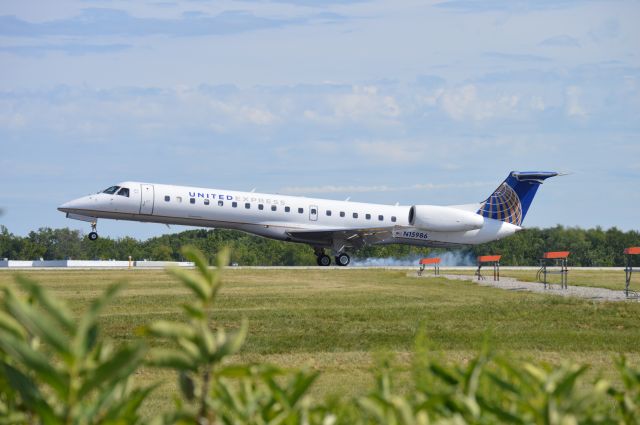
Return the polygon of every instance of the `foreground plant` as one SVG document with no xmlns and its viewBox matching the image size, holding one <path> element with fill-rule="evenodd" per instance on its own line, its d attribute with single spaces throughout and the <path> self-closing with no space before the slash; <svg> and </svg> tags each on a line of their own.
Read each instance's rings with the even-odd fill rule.
<svg viewBox="0 0 640 425">
<path fill-rule="evenodd" d="M 630 366 L 623 355 L 616 362 L 616 366 L 620 374 L 622 383 L 622 388 L 611 387 L 608 391 L 609 395 L 613 397 L 617 404 L 617 411 L 620 418 L 620 423 L 629 424 L 640 424 L 640 369 Z"/>
<path fill-rule="evenodd" d="M 177 422 L 205 424 L 215 422 L 216 416 L 214 403 L 211 397 L 212 384 L 218 379 L 219 368 L 226 357 L 235 353 L 241 348 L 247 333 L 247 322 L 243 321 L 239 331 L 229 336 L 223 328 L 212 330 L 212 308 L 221 285 L 221 271 L 228 262 L 229 255 L 225 250 L 217 256 L 217 268 L 210 268 L 203 254 L 194 248 L 185 247 L 182 254 L 195 265 L 195 271 L 174 268 L 167 270 L 180 281 L 192 293 L 192 300 L 183 304 L 182 309 L 186 316 L 186 322 L 170 321 L 157 321 L 148 326 L 145 330 L 147 334 L 170 341 L 172 348 L 155 348 L 151 350 L 149 364 L 153 366 L 173 369 L 178 372 L 178 384 L 185 403 L 178 403 L 176 411 L 164 416 L 161 420 L 167 423 Z"/>
<path fill-rule="evenodd" d="M 219 422 L 225 424 L 297 424 L 322 423 L 327 414 L 326 410 L 322 404 L 313 404 L 308 392 L 310 387 L 318 376 L 318 372 L 296 371 L 289 371 L 269 365 L 248 365 L 230 366 L 223 369 L 218 376 L 212 389 L 212 405 L 218 413 Z"/>
<path fill-rule="evenodd" d="M 3 288 L 0 313 L 0 423 L 89 424 L 110 424 L 121 423 L 134 424 L 140 422 L 139 408 L 153 388 L 133 388 L 130 377 L 142 363 L 146 350 L 145 342 L 139 341 L 116 348 L 110 343 L 100 337 L 98 315 L 123 285 L 112 285 L 78 318 L 74 317 L 66 305 L 48 294 L 42 287 L 27 278 L 18 276 L 16 282 L 29 299 L 9 288 Z"/>
<path fill-rule="evenodd" d="M 475 357 L 465 363 L 444 361 L 418 344 L 414 360 L 413 375 L 413 389 L 407 392 L 397 392 L 393 387 L 394 372 L 388 360 L 376 366 L 376 388 L 368 395 L 358 399 L 359 412 L 355 415 L 365 419 L 365 423 L 388 424 L 490 424 L 503 423 L 553 425 L 588 424 L 640 424 L 640 370 L 632 367 L 622 358 L 616 362 L 624 385 L 620 389 L 600 377 L 587 380 L 585 376 L 588 366 L 568 362 L 556 367 L 539 362 L 517 360 L 508 356 L 496 356 L 486 347 Z"/>
<path fill-rule="evenodd" d="M 225 251 L 217 256 L 217 268 L 210 268 L 202 254 L 194 248 L 184 248 L 183 255 L 195 264 L 195 271 L 173 268 L 169 270 L 193 295 L 192 300 L 182 305 L 187 322 L 167 321 L 157 321 L 146 328 L 146 333 L 170 341 L 173 347 L 152 349 L 150 353 L 150 365 L 174 369 L 178 375 L 178 382 L 182 397 L 177 403 L 176 410 L 156 420 L 163 423 L 232 424 L 289 424 L 308 423 L 313 410 L 307 393 L 318 374 L 304 371 L 289 371 L 267 364 L 245 365 L 232 365 L 225 361 L 240 349 L 247 334 L 247 321 L 243 321 L 238 332 L 230 335 L 222 328 L 212 330 L 213 305 L 221 285 L 221 271 L 230 259 Z"/>
</svg>

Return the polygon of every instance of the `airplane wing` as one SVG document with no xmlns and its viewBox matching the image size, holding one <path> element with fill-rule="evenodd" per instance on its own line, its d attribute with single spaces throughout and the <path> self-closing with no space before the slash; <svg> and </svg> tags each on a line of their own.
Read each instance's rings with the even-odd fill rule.
<svg viewBox="0 0 640 425">
<path fill-rule="evenodd" d="M 291 230 L 286 233 L 293 239 L 300 242 L 330 246 L 337 242 L 342 244 L 346 247 L 360 248 L 371 243 L 379 243 L 387 239 L 392 239 L 394 227 L 382 227 L 378 228 L 344 229 L 314 230 Z"/>
</svg>

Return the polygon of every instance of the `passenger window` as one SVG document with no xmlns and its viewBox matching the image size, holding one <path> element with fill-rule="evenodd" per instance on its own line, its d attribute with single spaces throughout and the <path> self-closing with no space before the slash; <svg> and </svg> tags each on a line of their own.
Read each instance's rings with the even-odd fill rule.
<svg viewBox="0 0 640 425">
<path fill-rule="evenodd" d="M 366 214 L 365 217 L 368 221 L 369 220 L 371 219 L 371 214 Z"/>
<path fill-rule="evenodd" d="M 290 212 L 290 207 L 289 206 L 285 206 L 285 212 L 288 212 L 286 213 Z"/>
<path fill-rule="evenodd" d="M 238 203 L 234 201 L 233 203 L 232 201 L 232 207 L 235 208 L 236 208 L 238 204 L 236 204 Z"/>
<path fill-rule="evenodd" d="M 317 214 L 317 210 L 314 208 L 312 208 L 310 212 L 312 215 L 316 215 Z"/>
<path fill-rule="evenodd" d="M 103 193 L 108 194 L 115 194 L 115 192 L 121 187 L 117 186 L 112 186 L 103 191 Z"/>
<path fill-rule="evenodd" d="M 218 206 L 223 206 L 224 204 L 225 203 L 221 200 L 218 201 Z"/>
<path fill-rule="evenodd" d="M 353 218 L 356 219 L 358 218 L 358 213 L 353 213 Z"/>
<path fill-rule="evenodd" d="M 304 212 L 303 208 L 298 208 L 298 213 L 302 214 Z"/>
<path fill-rule="evenodd" d="M 378 219 L 379 221 L 383 221 L 384 219 L 383 215 L 378 215 Z"/>
<path fill-rule="evenodd" d="M 210 203 L 209 199 L 205 199 L 204 201 L 204 205 L 209 205 Z"/>
<path fill-rule="evenodd" d="M 190 198 L 190 202 L 191 204 L 195 204 L 195 198 Z"/>
<path fill-rule="evenodd" d="M 345 212 L 343 211 L 340 212 L 340 217 L 345 217 Z"/>
<path fill-rule="evenodd" d="M 177 195 L 176 200 L 179 204 L 180 203 L 182 202 L 182 197 L 178 196 Z"/>
<path fill-rule="evenodd" d="M 271 211 L 275 211 L 277 210 L 277 206 L 273 205 L 271 207 Z"/>
<path fill-rule="evenodd" d="M 391 219 L 392 222 L 396 222 L 396 217 L 394 216 L 392 216 Z"/>
<path fill-rule="evenodd" d="M 117 194 L 117 195 L 127 197 L 129 197 L 129 190 L 130 189 L 122 187 L 124 188 L 121 188 Z"/>
<path fill-rule="evenodd" d="M 332 214 L 331 210 L 327 210 L 326 212 L 326 216 L 331 216 Z"/>
<path fill-rule="evenodd" d="M 164 199 L 167 203 L 168 202 L 170 201 L 170 196 L 165 196 Z"/>
<path fill-rule="evenodd" d="M 245 203 L 245 209 L 250 209 L 250 203 Z"/>
<path fill-rule="evenodd" d="M 264 205 L 262 204 L 258 204 L 258 208 L 259 210 L 263 210 L 264 209 Z"/>
</svg>

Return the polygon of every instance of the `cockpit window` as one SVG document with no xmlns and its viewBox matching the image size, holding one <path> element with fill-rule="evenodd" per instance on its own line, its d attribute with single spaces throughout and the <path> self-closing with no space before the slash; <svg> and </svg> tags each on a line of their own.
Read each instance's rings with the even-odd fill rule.
<svg viewBox="0 0 640 425">
<path fill-rule="evenodd" d="M 109 194 L 113 194 L 121 187 L 117 186 L 112 186 L 107 189 L 102 192 L 104 193 Z"/>
<path fill-rule="evenodd" d="M 118 191 L 117 195 L 122 196 L 129 197 L 130 191 L 129 193 L 129 188 L 125 188 L 123 187 Z"/>
</svg>

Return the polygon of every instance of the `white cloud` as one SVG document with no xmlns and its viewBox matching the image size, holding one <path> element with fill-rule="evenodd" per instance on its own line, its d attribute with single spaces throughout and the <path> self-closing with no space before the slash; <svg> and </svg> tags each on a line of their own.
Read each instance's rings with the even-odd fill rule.
<svg viewBox="0 0 640 425">
<path fill-rule="evenodd" d="M 0 114 L 0 128 L 12 129 L 13 130 L 23 128 L 28 124 L 27 118 L 21 113 L 8 113 L 6 114 Z M 0 110 L 4 109 L 0 105 Z"/>
<path fill-rule="evenodd" d="M 580 42 L 576 38 L 563 34 L 565 35 L 560 35 L 547 38 L 538 44 L 542 46 L 557 47 L 580 47 Z"/>
<path fill-rule="evenodd" d="M 480 98 L 476 85 L 470 84 L 463 86 L 448 90 L 444 90 L 439 97 L 439 102 L 444 111 L 455 120 L 462 120 L 469 119 L 475 121 L 479 121 L 513 115 L 518 108 L 520 99 L 518 95 L 514 94 L 500 94 L 493 98 L 484 99 Z"/>
<path fill-rule="evenodd" d="M 208 105 L 214 110 L 210 112 L 214 112 L 223 113 L 228 118 L 240 123 L 248 123 L 256 125 L 263 126 L 274 124 L 277 120 L 277 117 L 271 112 L 269 110 L 254 106 L 247 105 L 240 103 L 215 100 L 211 100 Z"/>
<path fill-rule="evenodd" d="M 377 141 L 367 142 L 361 141 L 355 143 L 356 150 L 360 154 L 374 159 L 380 161 L 390 163 L 411 163 L 419 161 L 423 158 L 423 147 L 414 142 L 388 141 Z"/>
<path fill-rule="evenodd" d="M 158 35 L 174 37 L 199 37 L 235 34 L 258 30 L 277 29 L 308 23 L 332 23 L 346 18 L 337 14 L 314 14 L 303 16 L 274 18 L 259 16 L 245 10 L 226 10 L 212 16 L 202 12 L 185 12 L 180 17 L 162 18 L 148 15 L 144 17 L 135 16 L 122 9 L 99 7 L 81 9 L 79 15 L 60 19 L 47 20 L 43 22 L 31 22 L 9 15 L 0 16 L 0 35 L 7 37 L 29 37 L 33 38 L 56 37 L 81 37 L 87 39 L 115 34 L 132 38 Z M 95 50 L 97 46 L 92 46 L 89 50 Z"/>
<path fill-rule="evenodd" d="M 569 86 L 566 90 L 566 107 L 565 105 L 566 114 L 571 117 L 583 117 L 587 115 L 587 112 L 584 106 L 582 105 L 580 97 L 582 92 L 580 88 L 576 86 Z"/>
<path fill-rule="evenodd" d="M 433 107 L 437 106 L 439 100 L 443 95 L 445 93 L 445 89 L 441 88 L 437 88 L 432 94 L 426 95 L 419 97 L 420 100 L 427 106 Z"/>
<path fill-rule="evenodd" d="M 241 110 L 243 112 L 245 119 L 254 124 L 259 125 L 269 125 L 274 123 L 277 119 L 275 115 L 270 112 L 270 111 L 253 107 L 242 107 Z"/>
<path fill-rule="evenodd" d="M 545 103 L 541 96 L 532 96 L 530 100 L 530 106 L 532 110 L 540 111 L 544 111 L 545 109 Z"/>
<path fill-rule="evenodd" d="M 471 115 L 476 110 L 476 106 L 478 101 L 477 96 L 477 91 L 475 85 L 465 85 L 467 86 L 452 90 L 443 92 L 440 101 L 443 108 L 451 117 L 457 120 L 463 120 L 467 115 Z M 482 119 L 483 115 L 475 115 L 475 119 Z"/>
<path fill-rule="evenodd" d="M 401 116 L 401 109 L 395 97 L 387 94 L 381 94 L 376 86 L 369 85 L 363 86 L 353 85 L 350 92 L 329 94 L 320 98 L 320 103 L 316 109 L 311 108 L 304 110 L 303 116 L 309 120 L 327 123 L 338 123 L 346 121 L 380 124 L 380 119 L 389 122 L 394 122 Z"/>
<path fill-rule="evenodd" d="M 362 116 L 370 116 L 379 115 L 385 117 L 397 117 L 400 113 L 400 109 L 396 101 L 392 96 L 386 95 L 380 95 L 376 86 L 353 86 L 353 93 L 339 96 L 333 98 L 333 104 L 336 116 L 341 117 L 343 116 L 356 119 Z"/>
</svg>

